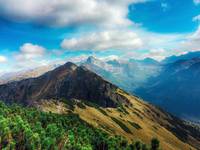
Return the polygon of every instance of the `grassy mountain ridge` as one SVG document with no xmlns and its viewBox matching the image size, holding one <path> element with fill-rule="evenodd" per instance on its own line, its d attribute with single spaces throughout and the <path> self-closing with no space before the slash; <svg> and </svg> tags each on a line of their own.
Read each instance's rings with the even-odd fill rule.
<svg viewBox="0 0 200 150">
<path fill-rule="evenodd" d="M 48 150 L 111 150 L 122 150 L 120 149 L 132 150 L 138 147 L 140 147 L 145 150 L 149 150 L 151 147 L 155 150 L 158 150 L 159 146 L 159 141 L 155 139 L 152 139 L 152 145 L 147 145 L 139 141 L 135 141 L 131 143 L 121 136 L 112 136 L 105 132 L 100 129 L 95 128 L 90 125 L 81 119 L 80 119 L 78 115 L 71 113 L 66 114 L 62 114 L 46 113 L 34 108 L 21 107 L 20 105 L 14 105 L 8 106 L 0 102 L 0 149 L 7 150 L 36 150 L 34 149 L 41 150 L 43 149 Z"/>
<path fill-rule="evenodd" d="M 57 102 L 41 101 L 43 102 L 37 105 L 40 109 L 46 112 L 52 112 L 64 114 L 72 111 L 77 114 L 79 114 L 80 118 L 87 122 L 96 128 L 100 128 L 106 132 L 112 135 L 119 135 L 124 137 L 130 141 L 139 139 L 149 144 L 153 137 L 157 137 L 160 140 L 161 146 L 164 150 L 187 149 L 196 147 L 198 149 L 200 142 L 199 135 L 199 130 L 195 130 L 189 125 L 187 125 L 182 121 L 168 114 L 149 104 L 144 102 L 137 98 L 129 95 L 120 90 L 118 92 L 122 94 L 128 98 L 131 102 L 132 106 L 123 105 L 116 108 L 107 108 L 99 107 L 93 104 L 89 104 L 80 100 L 75 99 L 73 103 L 74 107 L 66 107 L 65 103 Z M 184 128 L 178 128 L 182 126 Z M 192 146 L 188 145 L 191 144 Z"/>
</svg>

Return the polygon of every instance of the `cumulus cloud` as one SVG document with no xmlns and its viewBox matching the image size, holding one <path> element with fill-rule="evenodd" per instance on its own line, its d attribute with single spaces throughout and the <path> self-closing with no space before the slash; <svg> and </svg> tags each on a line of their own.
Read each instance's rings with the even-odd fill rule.
<svg viewBox="0 0 200 150">
<path fill-rule="evenodd" d="M 145 43 L 143 48 L 146 49 L 150 50 L 151 49 L 158 49 L 162 48 L 169 49 L 173 49 L 177 47 L 180 43 L 180 41 L 184 40 L 185 38 L 188 34 L 180 33 L 182 34 L 164 34 L 156 33 L 145 31 L 140 30 L 136 33 L 138 33 L 138 36 L 139 34 L 142 40 L 144 44 Z"/>
<path fill-rule="evenodd" d="M 87 35 L 82 35 L 81 37 L 75 38 L 64 39 L 62 43 L 61 42 L 61 46 L 63 49 L 70 50 L 107 50 L 111 49 L 118 50 L 128 50 L 139 49 L 143 45 L 142 41 L 138 36 L 137 34 L 131 31 L 124 31 L 112 30 L 108 30 L 110 31 L 105 31 L 92 33 Z"/>
<path fill-rule="evenodd" d="M 159 61 L 163 60 L 166 56 L 170 56 L 169 55 L 166 49 L 160 48 L 156 49 L 151 49 L 147 51 L 142 53 L 137 51 L 130 51 L 126 53 L 122 56 L 121 55 L 121 59 L 122 59 L 126 60 L 131 58 L 135 59 L 139 59 L 152 58 L 158 61 Z"/>
<path fill-rule="evenodd" d="M 117 60 L 119 60 L 119 56 L 115 55 L 109 55 L 107 56 L 102 57 L 98 58 L 104 61 Z"/>
<path fill-rule="evenodd" d="M 168 57 L 167 51 L 165 49 L 161 48 L 159 49 L 152 49 L 147 53 L 146 53 L 142 56 L 145 58 L 150 57 L 148 58 L 152 58 L 159 61 L 163 60 L 167 55 Z"/>
<path fill-rule="evenodd" d="M 30 43 L 25 43 L 19 48 L 19 52 L 13 54 L 13 56 L 15 60 L 16 63 L 14 65 L 15 68 L 20 69 L 18 70 L 32 68 L 44 65 L 46 65 L 50 62 L 47 59 L 46 50 L 45 48 L 39 45 L 34 44 Z"/>
<path fill-rule="evenodd" d="M 193 21 L 200 21 L 200 15 L 196 15 L 198 16 L 193 17 Z"/>
<path fill-rule="evenodd" d="M 94 25 L 106 27 L 112 27 L 110 28 L 101 28 L 101 31 L 90 32 L 86 34 L 74 37 L 67 38 L 62 41 L 61 46 L 63 49 L 70 50 L 93 50 L 97 51 L 110 49 L 115 50 L 130 51 L 143 49 L 144 50 L 148 50 L 149 55 L 160 60 L 165 55 L 164 50 L 175 48 L 180 42 L 185 35 L 164 35 L 145 31 L 141 27 L 139 31 L 128 30 L 126 27 L 133 23 L 127 18 L 128 12 L 128 6 L 132 3 L 137 3 L 146 1 L 148 0 L 58 0 L 0 0 L 0 17 L 10 20 L 20 22 L 29 22 L 40 25 L 58 27 L 82 25 Z M 31 64 L 27 62 L 33 61 L 33 63 L 37 63 L 39 58 L 42 59 L 45 54 L 46 49 L 42 46 L 26 43 L 19 48 L 20 52 L 15 55 L 16 60 L 22 64 Z M 184 44 L 184 47 L 192 47 L 192 43 L 196 40 L 193 36 L 188 37 Z M 166 3 L 160 3 L 164 11 L 171 7 Z M 54 53 L 58 55 L 58 56 L 63 54 L 63 52 L 59 50 L 54 50 Z M 199 4 L 200 0 L 194 0 L 195 4 Z M 195 16 L 194 20 L 199 20 L 199 16 Z M 195 41 L 196 46 L 193 45 L 194 50 L 198 45 Z M 76 60 L 81 59 L 86 56 L 82 56 Z M 146 54 L 141 56 L 143 57 L 148 55 Z M 118 28 L 112 28 L 116 26 Z"/>
<path fill-rule="evenodd" d="M 155 33 L 139 29 L 138 32 L 136 29 L 135 33 L 138 35 L 142 42 L 143 43 L 139 50 L 135 49 L 134 49 L 130 51 L 122 51 L 124 52 L 123 59 L 130 58 L 144 59 L 144 58 L 148 57 L 153 58 L 157 60 L 161 60 L 168 56 L 169 56 L 182 53 L 183 51 L 181 47 L 180 49 L 180 46 L 185 39 L 185 37 L 189 37 L 189 34 L 185 33 L 177 34 L 163 34 Z"/>
<path fill-rule="evenodd" d="M 61 46 L 64 49 L 73 51 L 78 50 L 78 51 L 83 50 L 92 50 L 96 51 L 109 50 L 114 50 L 123 51 L 124 55 L 119 57 L 123 57 L 123 59 L 129 58 L 131 57 L 141 59 L 145 59 L 143 58 L 149 57 L 153 58 L 157 60 L 161 60 L 168 56 L 176 54 L 179 54 L 183 52 L 182 48 L 180 48 L 180 45 L 185 40 L 185 36 L 186 37 L 190 36 L 187 34 L 163 34 L 155 33 L 139 29 L 140 28 L 135 28 L 135 30 L 112 30 L 97 32 L 85 35 L 81 35 L 80 37 L 73 38 L 69 38 L 62 41 Z M 180 51 L 176 50 L 179 48 L 181 49 Z"/>
<path fill-rule="evenodd" d="M 127 25 L 131 23 L 127 18 L 128 10 L 128 5 L 132 3 L 136 3 L 146 1 L 144 0 L 5 0 L 0 0 L 0 16 L 4 17 L 5 19 L 9 19 L 15 21 L 26 22 L 30 22 L 42 25 L 53 26 L 63 26 L 91 24 L 111 26 L 112 25 Z"/>
<path fill-rule="evenodd" d="M 87 55 L 82 54 L 82 55 L 71 57 L 67 58 L 63 60 L 63 63 L 69 62 L 78 63 L 85 61 L 89 56 Z"/>
<path fill-rule="evenodd" d="M 184 42 L 182 42 L 181 47 L 181 49 L 185 50 L 189 51 L 187 50 L 192 51 L 199 51 L 200 49 L 200 26 L 199 26 L 196 32 L 195 32 L 189 36 L 188 36 Z"/>
<path fill-rule="evenodd" d="M 0 63 L 5 63 L 7 60 L 8 59 L 4 56 L 0 55 Z"/>
<path fill-rule="evenodd" d="M 20 52 L 15 56 L 17 60 L 28 60 L 36 58 L 41 57 L 45 54 L 46 49 L 44 47 L 37 45 L 35 45 L 31 43 L 27 43 L 23 44 L 20 48 Z"/>
</svg>

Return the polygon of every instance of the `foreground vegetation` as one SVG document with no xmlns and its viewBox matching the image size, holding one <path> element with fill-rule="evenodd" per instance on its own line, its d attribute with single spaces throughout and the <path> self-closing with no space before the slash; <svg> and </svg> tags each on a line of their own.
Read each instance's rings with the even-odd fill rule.
<svg viewBox="0 0 200 150">
<path fill-rule="evenodd" d="M 17 149 L 22 150 L 62 150 L 113 150 L 159 150 L 159 141 L 156 139 L 152 139 L 151 145 L 146 145 L 139 141 L 132 142 L 132 144 L 128 144 L 127 140 L 120 136 L 110 136 L 105 132 L 99 129 L 94 128 L 85 122 L 80 119 L 78 115 L 72 113 L 60 115 L 61 114 L 46 113 L 38 110 L 34 108 L 26 108 L 18 105 L 14 105 L 8 106 L 1 102 L 0 103 L 0 149 L 9 150 L 13 150 Z"/>
</svg>

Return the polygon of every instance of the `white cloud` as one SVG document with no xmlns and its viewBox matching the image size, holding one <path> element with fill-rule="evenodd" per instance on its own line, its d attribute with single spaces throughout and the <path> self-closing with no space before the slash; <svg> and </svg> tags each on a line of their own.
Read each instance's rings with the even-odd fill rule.
<svg viewBox="0 0 200 150">
<path fill-rule="evenodd" d="M 131 31 L 108 30 L 108 31 L 97 32 L 86 35 L 82 35 L 81 37 L 75 38 L 64 39 L 62 43 L 61 42 L 61 46 L 63 49 L 70 50 L 107 50 L 111 49 L 118 50 L 132 50 L 141 48 L 143 44 L 141 39 L 139 38 L 137 34 Z"/>
<path fill-rule="evenodd" d="M 196 32 L 195 32 L 187 37 L 184 42 L 183 41 L 180 48 L 183 50 L 192 51 L 199 51 L 200 49 L 200 26 L 199 26 Z"/>
<path fill-rule="evenodd" d="M 80 37 L 65 39 L 61 44 L 62 48 L 68 50 L 92 50 L 96 51 L 101 50 L 108 50 L 110 49 L 123 51 L 124 55 L 118 57 L 128 58 L 132 57 L 140 59 L 145 59 L 143 58 L 149 57 L 153 58 L 157 60 L 161 60 L 168 56 L 181 53 L 184 51 L 179 51 L 177 50 L 188 35 L 189 34 L 162 34 L 150 32 L 145 30 L 141 28 L 135 28 L 133 32 L 133 30 L 112 30 L 97 32 L 86 35 L 81 35 Z"/>
<path fill-rule="evenodd" d="M 129 25 L 133 23 L 127 18 L 129 4 L 147 1 L 148 0 L 5 0 L 0 0 L 0 16 L 13 21 L 24 22 L 29 22 L 41 25 L 58 27 L 62 26 L 79 25 L 94 25 L 106 27 L 112 27 L 110 28 L 101 28 L 101 31 L 97 31 L 74 37 L 63 39 L 61 46 L 62 48 L 68 50 L 105 50 L 112 49 L 132 52 L 136 50 L 148 50 L 150 56 L 159 59 L 173 52 L 166 52 L 170 49 L 176 48 L 185 36 L 185 34 L 176 35 L 172 34 L 167 35 L 154 33 L 149 32 L 140 27 L 140 30 L 136 27 L 132 30 L 124 29 Z M 27 43 L 20 47 L 20 52 L 15 55 L 16 60 L 22 64 L 26 65 L 41 62 L 46 63 L 44 55 L 46 50 L 41 46 Z M 189 36 L 183 45 L 184 48 L 188 47 L 193 49 L 197 49 L 198 45 L 194 37 Z M 166 3 L 161 3 L 161 7 L 165 10 L 171 7 Z M 60 55 L 64 54 L 59 50 L 54 50 L 54 54 Z M 194 0 L 195 4 L 200 3 L 200 0 Z M 193 19 L 195 20 L 199 20 L 199 15 Z M 76 60 L 81 59 L 86 56 L 82 56 Z M 147 54 L 141 55 L 142 57 L 147 56 Z M 195 46 L 191 44 L 195 42 Z M 165 50 L 166 53 L 162 52 Z"/>
<path fill-rule="evenodd" d="M 68 62 L 79 63 L 86 60 L 89 56 L 87 55 L 79 55 L 81 56 L 76 56 L 67 58 L 63 61 L 65 62 Z"/>
<path fill-rule="evenodd" d="M 196 5 L 200 4 L 200 0 L 193 0 Z"/>
<path fill-rule="evenodd" d="M 148 52 L 149 53 L 144 54 L 143 58 L 144 56 L 144 58 L 149 57 L 159 61 L 163 60 L 167 55 L 168 55 L 166 50 L 162 48 L 158 49 L 153 49 Z"/>
<path fill-rule="evenodd" d="M 185 37 L 187 37 L 190 35 L 186 33 L 182 34 L 162 34 L 150 32 L 140 28 L 141 29 L 135 30 L 135 32 L 141 40 L 143 44 L 140 48 L 141 49 L 134 49 L 131 51 L 124 51 L 124 55 L 122 56 L 124 59 L 129 58 L 143 59 L 147 57 L 149 57 L 153 58 L 157 60 L 161 60 L 168 56 L 176 54 L 179 54 L 183 52 L 180 47 L 180 46 L 185 39 Z M 181 50 L 176 50 L 179 49 Z"/>
<path fill-rule="evenodd" d="M 47 60 L 46 49 L 44 47 L 37 45 L 35 45 L 31 43 L 25 43 L 19 48 L 19 52 L 13 54 L 13 56 L 15 60 L 14 68 L 18 69 L 19 70 L 25 69 L 32 68 L 44 65 L 46 65 L 50 62 Z"/>
<path fill-rule="evenodd" d="M 122 56 L 120 57 L 125 60 L 132 58 L 135 59 L 139 59 L 152 58 L 159 61 L 163 60 L 166 56 L 170 56 L 169 55 L 166 49 L 160 48 L 156 49 L 151 49 L 147 51 L 142 53 L 137 51 L 130 51 L 126 53 Z"/>
<path fill-rule="evenodd" d="M 46 49 L 44 47 L 37 45 L 35 45 L 31 43 L 27 43 L 23 44 L 20 48 L 20 52 L 15 56 L 17 60 L 28 60 L 36 58 L 41 57 L 45 54 Z"/>
<path fill-rule="evenodd" d="M 0 0 L 0 15 L 7 19 L 15 21 L 24 22 L 30 22 L 42 25 L 53 26 L 63 26 L 78 25 L 87 24 L 104 25 L 108 26 L 119 25 L 127 25 L 131 23 L 127 18 L 128 10 L 128 5 L 132 3 L 136 3 L 146 1 L 144 0 L 5 0 Z"/>
<path fill-rule="evenodd" d="M 180 43 L 180 41 L 184 40 L 185 38 L 188 34 L 163 34 L 155 33 L 143 30 L 140 29 L 140 30 L 136 32 L 140 37 L 145 44 L 143 44 L 143 49 L 148 49 L 146 50 L 154 49 L 158 49 L 162 48 L 169 49 L 173 49 L 177 47 Z"/>
<path fill-rule="evenodd" d="M 105 61 L 115 60 L 119 60 L 119 56 L 115 55 L 110 55 L 102 57 L 101 57 L 98 59 Z"/>
<path fill-rule="evenodd" d="M 193 21 L 200 21 L 200 15 L 196 15 L 198 16 L 193 17 Z"/>
<path fill-rule="evenodd" d="M 3 63 L 7 62 L 7 58 L 4 56 L 0 55 L 0 63 Z"/>
</svg>

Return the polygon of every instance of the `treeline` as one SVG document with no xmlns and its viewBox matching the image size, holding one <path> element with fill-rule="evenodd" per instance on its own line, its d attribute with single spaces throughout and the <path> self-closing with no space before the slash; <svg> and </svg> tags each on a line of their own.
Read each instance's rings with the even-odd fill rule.
<svg viewBox="0 0 200 150">
<path fill-rule="evenodd" d="M 159 150 L 159 141 L 156 139 L 152 139 L 151 145 L 147 145 L 139 141 L 136 141 L 131 144 L 128 143 L 127 140 L 120 136 L 110 136 L 105 132 L 99 129 L 94 128 L 79 118 L 79 116 L 74 114 L 62 114 L 64 115 L 50 113 L 46 113 L 38 110 L 34 108 L 28 108 L 17 105 L 13 105 L 9 106 L 4 104 L 5 103 L 0 102 L 0 150 Z"/>
</svg>

